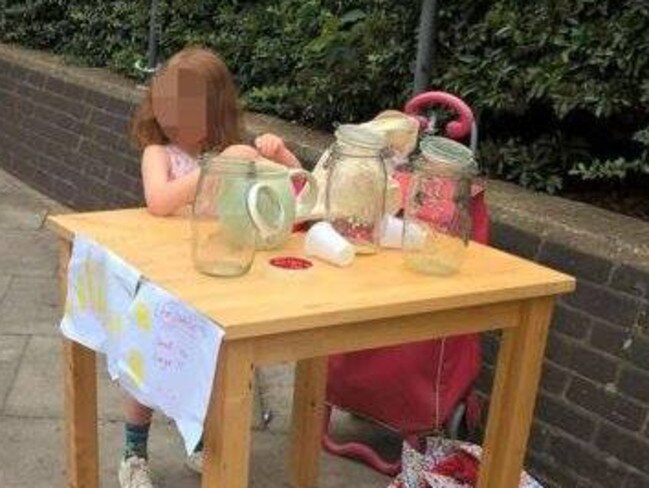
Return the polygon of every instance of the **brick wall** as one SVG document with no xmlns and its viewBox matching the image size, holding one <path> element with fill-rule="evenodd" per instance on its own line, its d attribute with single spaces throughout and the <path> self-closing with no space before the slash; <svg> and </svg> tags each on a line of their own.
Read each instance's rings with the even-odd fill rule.
<svg viewBox="0 0 649 488">
<path fill-rule="evenodd" d="M 584 487 L 636 488 L 649 486 L 649 269 L 644 252 L 627 264 L 622 257 L 612 258 L 581 251 L 556 241 L 561 235 L 548 237 L 497 221 L 492 227 L 494 245 L 578 277 L 577 292 L 558 301 L 549 338 L 531 442 L 528 451 L 528 467 L 550 487 Z M 484 338 L 485 364 L 478 387 L 485 393 L 490 391 L 498 345 L 498 336 L 491 335 Z M 635 229 L 649 228 L 649 224 L 636 221 Z"/>
<path fill-rule="evenodd" d="M 50 73 L 42 69 L 30 69 L 0 57 L 0 163 L 4 169 L 70 207 L 87 210 L 136 205 L 141 202 L 138 156 L 128 147 L 126 135 L 132 104 L 127 101 L 101 92 L 93 88 L 62 79 L 57 73 Z"/>
<path fill-rule="evenodd" d="M 549 487 L 593 487 L 632 488 L 649 487 L 649 224 L 577 203 L 530 193 L 511 185 L 493 182 L 489 191 L 493 245 L 577 276 L 578 286 L 575 294 L 559 300 L 549 340 L 540 392 L 528 455 L 528 468 Z M 124 82 L 106 83 L 107 73 L 62 67 L 55 61 L 0 45 L 0 166 L 61 202 L 80 210 L 129 206 L 141 203 L 138 156 L 129 148 L 125 136 L 130 112 L 140 96 L 134 86 Z M 270 129 L 285 136 L 300 156 L 311 163 L 331 138 L 259 115 L 246 119 L 251 134 Z M 498 346 L 498 336 L 484 337 L 485 366 L 478 385 L 485 394 L 489 393 Z M 290 386 L 283 380 L 267 385 L 275 389 L 277 417 L 286 418 Z"/>
</svg>

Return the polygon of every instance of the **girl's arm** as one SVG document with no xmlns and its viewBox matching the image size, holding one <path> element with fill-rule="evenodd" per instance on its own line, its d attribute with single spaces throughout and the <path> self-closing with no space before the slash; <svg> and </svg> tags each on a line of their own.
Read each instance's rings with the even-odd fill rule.
<svg viewBox="0 0 649 488">
<path fill-rule="evenodd" d="M 220 154 L 221 156 L 230 157 L 249 159 L 257 159 L 260 155 L 258 151 L 252 147 L 247 145 L 239 144 L 235 144 L 237 145 L 232 145 L 223 150 Z"/>
<path fill-rule="evenodd" d="M 144 150 L 142 161 L 142 173 L 145 199 L 148 211 L 155 216 L 167 216 L 172 214 L 193 201 L 200 174 L 200 169 L 196 169 L 190 173 L 172 181 L 168 180 L 170 161 L 167 153 L 161 145 L 151 145 Z"/>
</svg>

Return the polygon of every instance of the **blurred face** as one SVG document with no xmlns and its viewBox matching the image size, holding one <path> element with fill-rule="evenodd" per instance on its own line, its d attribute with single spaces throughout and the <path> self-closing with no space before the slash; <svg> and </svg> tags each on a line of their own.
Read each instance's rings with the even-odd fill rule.
<svg viewBox="0 0 649 488">
<path fill-rule="evenodd" d="M 203 143 L 207 138 L 207 82 L 204 77 L 189 67 L 169 66 L 165 72 L 154 84 L 152 91 L 152 102 L 154 114 L 164 133 L 173 143 L 186 146 L 194 146 Z"/>
</svg>

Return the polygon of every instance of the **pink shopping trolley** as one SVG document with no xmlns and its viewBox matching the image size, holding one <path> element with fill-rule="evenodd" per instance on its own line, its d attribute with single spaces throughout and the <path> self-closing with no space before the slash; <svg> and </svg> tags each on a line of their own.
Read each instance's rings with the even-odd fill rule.
<svg viewBox="0 0 649 488">
<path fill-rule="evenodd" d="M 385 474 L 395 476 L 401 469 L 400 461 L 389 461 L 382 458 L 374 448 L 359 441 L 339 443 L 332 436 L 330 419 L 333 408 L 344 410 L 388 428 L 414 443 L 418 437 L 442 427 L 452 436 L 456 435 L 459 426 L 463 420 L 469 425 L 476 425 L 479 419 L 479 407 L 472 387 L 479 372 L 481 361 L 479 336 L 472 334 L 405 345 L 330 356 L 326 397 L 326 418 L 323 445 L 329 453 L 356 459 Z M 471 146 L 475 148 L 477 137 L 476 125 L 470 108 L 459 98 L 444 92 L 428 92 L 417 96 L 407 103 L 403 111 L 420 119 L 422 138 L 431 131 L 434 120 L 423 115 L 426 110 L 441 107 L 456 114 L 457 118 L 446 124 L 445 135 L 456 140 L 470 139 Z M 482 244 L 488 241 L 488 216 L 484 196 L 484 185 L 476 184 L 472 190 L 471 213 L 473 226 L 472 238 Z M 395 176 L 402 189 L 402 194 L 406 196 L 410 178 L 410 173 L 398 171 Z"/>
</svg>

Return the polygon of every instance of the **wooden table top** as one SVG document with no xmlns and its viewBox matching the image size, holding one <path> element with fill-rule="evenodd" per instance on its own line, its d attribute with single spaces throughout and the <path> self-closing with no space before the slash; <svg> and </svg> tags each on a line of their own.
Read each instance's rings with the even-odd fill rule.
<svg viewBox="0 0 649 488">
<path fill-rule="evenodd" d="M 155 218 L 142 209 L 124 210 L 50 216 L 48 226 L 66 240 L 72 240 L 75 234 L 85 235 L 114 252 L 141 272 L 144 276 L 209 317 L 224 328 L 227 339 L 250 337 L 355 322 L 567 293 L 574 289 L 575 282 L 572 277 L 489 247 L 471 243 L 466 261 L 458 274 L 448 277 L 438 277 L 415 273 L 404 267 L 400 251 L 386 250 L 372 256 L 358 256 L 350 268 L 340 268 L 315 260 L 313 267 L 306 271 L 288 273 L 271 267 L 267 261 L 274 256 L 302 256 L 303 235 L 294 235 L 289 243 L 279 251 L 258 253 L 251 271 L 239 278 L 216 278 L 203 275 L 194 270 L 191 260 L 190 243 L 191 230 L 189 220 L 182 217 Z"/>
</svg>

